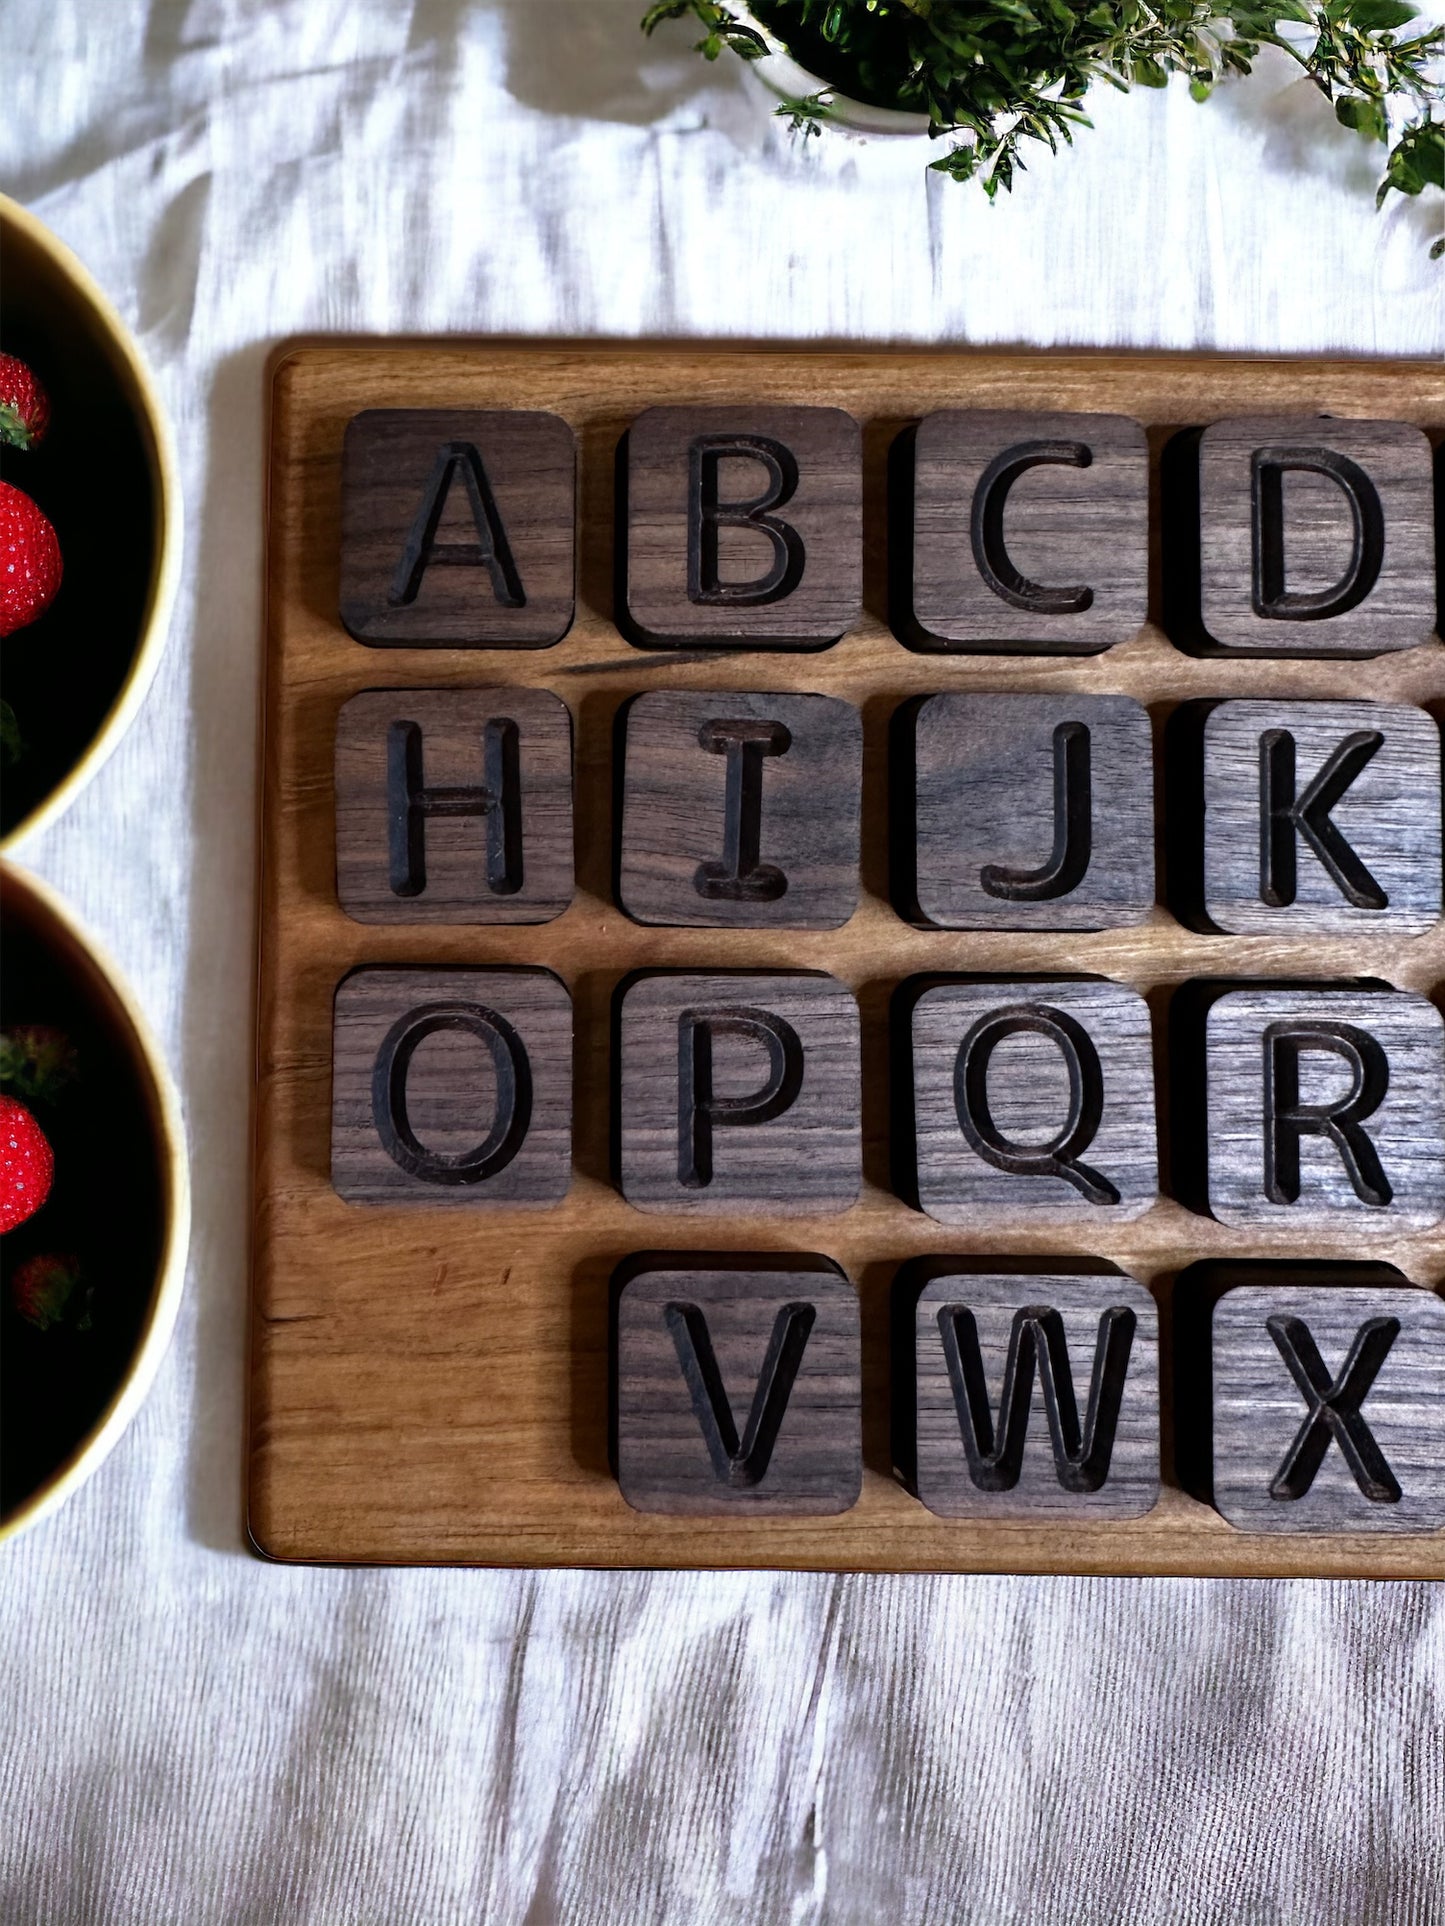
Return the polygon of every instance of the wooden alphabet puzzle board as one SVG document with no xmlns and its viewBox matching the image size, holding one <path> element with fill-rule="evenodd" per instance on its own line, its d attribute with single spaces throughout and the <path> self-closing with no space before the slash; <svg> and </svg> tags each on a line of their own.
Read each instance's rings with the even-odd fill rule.
<svg viewBox="0 0 1445 1926">
<path fill-rule="evenodd" d="M 1445 654 L 1435 637 L 1428 453 L 1445 433 L 1445 374 L 1438 366 L 1140 356 L 496 346 L 300 346 L 276 361 L 272 401 L 248 1513 L 256 1548 L 280 1560 L 1445 1577 L 1445 1156 L 1439 754 Z M 1329 622 L 1341 654 L 1307 654 Z"/>
</svg>

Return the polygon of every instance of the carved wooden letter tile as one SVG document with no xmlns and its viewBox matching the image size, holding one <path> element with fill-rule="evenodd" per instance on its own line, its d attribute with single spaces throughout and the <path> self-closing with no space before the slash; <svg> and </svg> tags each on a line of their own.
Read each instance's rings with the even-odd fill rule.
<svg viewBox="0 0 1445 1926">
<path fill-rule="evenodd" d="M 1429 1227 L 1445 1216 L 1445 1022 L 1433 1004 L 1417 994 L 1371 985 L 1326 988 L 1263 984 L 1226 990 L 1209 1005 L 1205 1017 L 1208 1203 L 1216 1219 L 1241 1228 L 1292 1227 L 1298 1236 L 1335 1228 L 1389 1235 Z"/>
<path fill-rule="evenodd" d="M 619 899 L 628 914 L 641 923 L 691 926 L 834 928 L 851 917 L 858 901 L 862 733 L 860 712 L 848 702 L 826 696 L 656 690 L 633 699 L 625 713 L 624 777 L 618 870 Z"/>
<path fill-rule="evenodd" d="M 856 1201 L 861 1183 L 860 1050 L 858 1006 L 848 988 L 822 972 L 644 972 L 621 983 L 614 1004 L 618 1182 L 625 1198 L 638 1209 L 699 1215 L 752 1213 L 791 1216 L 840 1212 Z"/>
<path fill-rule="evenodd" d="M 485 1208 L 559 1203 L 570 1184 L 572 1093 L 572 1004 L 564 984 L 548 970 L 535 968 L 421 969 L 362 968 L 345 978 L 335 994 L 333 1040 L 332 1183 L 348 1201 Z"/>
<path fill-rule="evenodd" d="M 795 651 L 825 648 L 858 622 L 862 607 L 862 432 L 852 416 L 831 407 L 656 406 L 636 418 L 619 453 L 618 541 L 622 585 L 617 619 L 638 647 L 741 647 Z"/>
<path fill-rule="evenodd" d="M 1148 573 L 1148 452 L 1144 428 L 1132 418 L 1110 415 L 949 409 L 930 414 L 895 449 L 894 627 L 917 649 L 1039 654 L 1092 654 L 1132 637 L 1146 621 Z"/>
<path fill-rule="evenodd" d="M 567 704 L 546 689 L 370 690 L 349 699 L 338 717 L 335 768 L 338 896 L 347 913 L 362 922 L 516 924 L 547 922 L 567 909 L 573 897 L 572 724 Z"/>
<path fill-rule="evenodd" d="M 1154 903 L 1154 828 L 1152 738 L 1148 713 L 1139 702 L 1124 696 L 939 694 L 904 705 L 895 718 L 893 736 L 895 898 L 901 914 L 923 927 L 968 929 L 1105 929 L 1144 922 Z"/>
<path fill-rule="evenodd" d="M 1441 914 L 1441 742 L 1439 728 L 1427 711 L 1408 705 L 1357 702 L 1227 700 L 1214 705 L 1203 720 L 1203 914 L 1207 926 L 1232 934 L 1290 934 L 1297 931 L 1410 937 L 1431 930 Z"/>
<path fill-rule="evenodd" d="M 399 647 L 545 647 L 562 639 L 573 620 L 575 559 L 575 440 L 563 419 L 539 411 L 368 410 L 354 417 L 346 430 L 342 474 L 341 620 L 351 636 L 369 645 Z"/>
<path fill-rule="evenodd" d="M 1123 1272 L 1108 1275 L 988 1270 L 986 1262 L 938 1258 L 905 1266 L 895 1284 L 895 1460 L 924 1506 L 943 1517 L 1141 1516 L 1156 1503 L 1160 1488 L 1157 1312 L 1150 1293 Z"/>
<path fill-rule="evenodd" d="M 652 1252 L 628 1260 L 614 1277 L 614 1464 L 623 1496 L 637 1510 L 693 1515 L 737 1513 L 821 1515 L 846 1511 L 861 1491 L 860 1327 L 857 1294 L 840 1268 L 819 1255 Z"/>
<path fill-rule="evenodd" d="M 1183 644 L 1211 654 L 1369 656 L 1427 641 L 1436 620 L 1434 516 L 1431 450 L 1421 429 L 1395 422 L 1283 415 L 1220 421 L 1172 453 L 1166 465 L 1176 477 L 1169 540 L 1180 552 L 1165 557 L 1172 627 Z"/>
<path fill-rule="evenodd" d="M 1415 1533 L 1445 1528 L 1445 1302 L 1427 1290 L 1409 1287 L 1366 1289 L 1286 1282 L 1286 1266 L 1277 1282 L 1227 1290 L 1213 1310 L 1213 1501 L 1228 1522 L 1246 1531 L 1286 1533 L 1356 1532 Z"/>
<path fill-rule="evenodd" d="M 957 1224 L 1006 1218 L 1101 1222 L 1133 1219 L 1154 1205 L 1158 1192 L 1154 1089 L 1148 1009 L 1138 992 L 1101 978 L 1011 979 L 923 977 L 902 984 L 894 1004 L 896 1175 L 899 1191 L 940 1222 Z"/>
</svg>

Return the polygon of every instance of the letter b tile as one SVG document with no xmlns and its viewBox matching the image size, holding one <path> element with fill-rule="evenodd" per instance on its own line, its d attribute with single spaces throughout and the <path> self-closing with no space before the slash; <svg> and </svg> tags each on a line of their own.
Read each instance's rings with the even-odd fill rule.
<svg viewBox="0 0 1445 1926">
<path fill-rule="evenodd" d="M 620 984 L 614 1004 L 617 1122 L 614 1146 L 619 1186 L 626 1200 L 639 1209 L 695 1215 L 748 1213 L 787 1216 L 842 1212 L 856 1201 L 861 1182 L 859 1009 L 849 989 L 825 973 L 740 971 L 705 973 L 663 972 L 637 974 Z"/>
<path fill-rule="evenodd" d="M 929 1510 L 946 1517 L 1140 1516 L 1156 1503 L 1160 1486 L 1157 1314 L 1153 1299 L 1135 1279 L 1121 1273 L 989 1271 L 986 1264 L 938 1257 L 903 1267 L 894 1286 L 894 1454 L 906 1481 Z"/>
<path fill-rule="evenodd" d="M 634 420 L 620 455 L 618 525 L 622 587 L 618 620 L 631 641 L 639 647 L 736 647 L 797 651 L 824 648 L 857 623 L 862 611 L 862 454 L 860 425 L 842 410 L 820 407 L 658 406 Z"/>
<path fill-rule="evenodd" d="M 858 901 L 862 723 L 854 705 L 826 695 L 655 691 L 634 698 L 625 712 L 625 762 L 618 859 L 619 901 L 638 922 L 681 926 L 834 928 L 849 919 Z"/>
</svg>

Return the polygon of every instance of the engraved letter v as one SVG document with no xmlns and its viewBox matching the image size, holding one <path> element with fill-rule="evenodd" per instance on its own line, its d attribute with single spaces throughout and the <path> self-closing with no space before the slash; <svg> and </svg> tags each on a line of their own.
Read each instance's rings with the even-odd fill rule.
<svg viewBox="0 0 1445 1926">
<path fill-rule="evenodd" d="M 741 1440 L 738 1435 L 730 1401 L 724 1387 L 705 1315 L 697 1304 L 671 1303 L 664 1316 L 672 1334 L 683 1373 L 717 1478 L 734 1489 L 756 1488 L 766 1474 L 816 1314 L 811 1304 L 788 1303 L 778 1311 Z"/>
</svg>

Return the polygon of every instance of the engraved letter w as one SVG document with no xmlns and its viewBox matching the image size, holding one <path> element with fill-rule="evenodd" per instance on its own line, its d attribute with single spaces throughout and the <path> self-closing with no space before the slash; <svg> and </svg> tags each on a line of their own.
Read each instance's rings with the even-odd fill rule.
<svg viewBox="0 0 1445 1926">
<path fill-rule="evenodd" d="M 731 1404 L 720 1373 L 706 1318 L 697 1304 L 668 1304 L 665 1315 L 717 1479 L 735 1490 L 756 1487 L 765 1477 L 816 1315 L 812 1305 L 789 1302 L 778 1311 L 740 1441 Z"/>
<path fill-rule="evenodd" d="M 970 1476 L 976 1487 L 987 1492 L 1011 1491 L 1019 1480 L 1030 1413 L 1035 1366 L 1039 1373 L 1058 1480 L 1063 1490 L 1080 1494 L 1098 1491 L 1107 1479 L 1137 1318 L 1129 1307 L 1112 1306 L 1101 1314 L 1084 1424 L 1081 1432 L 1063 1322 L 1057 1309 L 1041 1305 L 1023 1306 L 1014 1315 L 1007 1353 L 997 1432 L 994 1428 L 975 1317 L 965 1305 L 946 1305 L 938 1312 L 938 1321 Z"/>
</svg>

